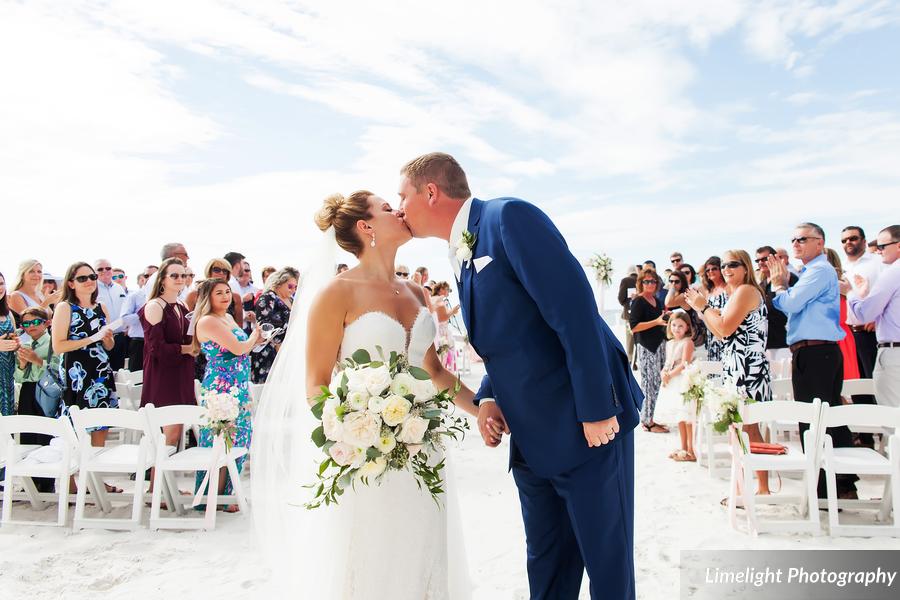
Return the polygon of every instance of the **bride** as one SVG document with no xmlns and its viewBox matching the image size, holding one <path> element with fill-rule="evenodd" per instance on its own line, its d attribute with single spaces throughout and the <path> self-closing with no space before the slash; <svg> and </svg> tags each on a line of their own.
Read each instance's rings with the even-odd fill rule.
<svg viewBox="0 0 900 600">
<path fill-rule="evenodd" d="M 387 202 L 368 191 L 358 191 L 345 198 L 338 194 L 326 198 L 315 220 L 324 234 L 322 247 L 305 275 L 287 334 L 268 379 L 256 414 L 252 452 L 252 500 L 254 524 L 262 550 L 268 555 L 279 596 L 287 589 L 293 597 L 361 600 L 386 596 L 396 600 L 455 600 L 468 597 L 469 581 L 461 537 L 461 521 L 449 466 L 444 470 L 446 492 L 437 504 L 426 489 L 420 489 L 410 471 L 387 472 L 381 482 L 348 488 L 336 504 L 308 511 L 303 506 L 313 495 L 305 486 L 313 483 L 322 454 L 309 438 L 317 424 L 306 401 L 331 381 L 336 364 L 362 347 L 375 357 L 380 347 L 386 356 L 392 351 L 406 354 L 410 364 L 426 369 L 438 389 L 452 389 L 457 379 L 442 366 L 434 347 L 435 328 L 422 287 L 394 277 L 396 250 L 412 238 L 409 228 Z M 360 265 L 334 277 L 336 246 L 356 255 Z M 454 400 L 457 407 L 474 416 L 473 391 L 463 386 Z"/>
</svg>

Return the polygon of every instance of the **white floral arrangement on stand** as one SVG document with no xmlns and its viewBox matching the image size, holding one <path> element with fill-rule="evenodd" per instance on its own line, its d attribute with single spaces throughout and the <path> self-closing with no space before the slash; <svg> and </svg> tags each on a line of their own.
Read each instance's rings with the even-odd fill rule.
<svg viewBox="0 0 900 600">
<path fill-rule="evenodd" d="M 743 422 L 739 411 L 743 405 L 754 402 L 738 389 L 733 381 L 720 382 L 710 378 L 706 384 L 704 391 L 704 402 L 713 423 L 714 430 L 720 433 L 726 433 L 732 426 L 736 429 L 735 433 L 745 455 L 750 449 L 745 446 L 740 430 Z"/>
<path fill-rule="evenodd" d="M 444 460 L 432 461 L 444 448 L 444 437 L 460 441 L 468 428 L 466 418 L 452 415 L 453 397 L 459 389 L 438 391 L 425 370 L 408 364 L 405 356 L 392 352 L 387 359 L 373 360 L 366 350 L 357 350 L 351 357 L 342 362 L 330 385 L 321 387 L 322 394 L 313 399 L 312 412 L 322 423 L 311 433 L 312 440 L 325 456 L 318 469 L 318 482 L 306 487 L 315 488 L 314 498 L 304 506 L 309 509 L 336 503 L 347 488 L 359 482 L 366 485 L 380 481 L 388 471 L 410 470 L 421 490 L 424 486 L 436 502 L 443 491 Z"/>
<path fill-rule="evenodd" d="M 226 392 L 203 390 L 200 395 L 201 404 L 204 408 L 203 419 L 203 425 L 211 430 L 214 436 L 222 436 L 227 453 L 232 450 L 236 429 L 235 422 L 239 415 L 240 410 L 239 391 L 237 387 L 232 387 Z"/>
<path fill-rule="evenodd" d="M 681 381 L 681 393 L 685 404 L 691 405 L 697 418 L 699 416 L 704 404 L 705 391 L 709 382 L 708 378 L 702 371 L 698 363 L 692 362 L 685 367 Z"/>
<path fill-rule="evenodd" d="M 611 285 L 613 269 L 612 260 L 605 254 L 595 254 L 587 261 L 586 266 L 592 268 L 597 283 L 603 285 Z"/>
</svg>

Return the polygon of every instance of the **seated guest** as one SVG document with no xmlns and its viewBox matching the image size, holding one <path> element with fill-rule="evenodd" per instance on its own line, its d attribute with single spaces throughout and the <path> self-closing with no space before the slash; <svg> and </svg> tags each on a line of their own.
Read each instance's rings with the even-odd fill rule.
<svg viewBox="0 0 900 600">
<path fill-rule="evenodd" d="M 756 250 L 755 262 L 759 271 L 761 287 L 765 297 L 768 316 L 768 336 L 766 350 L 767 357 L 772 362 L 779 365 L 792 357 L 787 343 L 787 316 L 773 306 L 772 302 L 775 296 L 770 280 L 769 261 L 778 260 L 775 249 L 771 246 L 762 246 Z M 788 287 L 792 287 L 797 282 L 798 277 L 792 273 L 789 276 Z M 789 374 L 778 372 L 775 377 L 782 378 L 787 378 Z"/>
<path fill-rule="evenodd" d="M 789 287 L 789 271 L 782 260 L 768 261 L 772 288 L 775 293 L 773 306 L 787 315 L 787 340 L 792 353 L 792 386 L 795 401 L 810 402 L 816 397 L 832 406 L 840 406 L 843 381 L 843 358 L 838 343 L 846 335 L 840 326 L 840 296 L 837 274 L 825 257 L 825 232 L 815 223 L 802 223 L 795 228 L 792 244 L 795 255 L 805 266 L 795 286 Z M 838 495 L 843 499 L 856 498 L 855 475 L 837 475 Z M 835 448 L 852 447 L 852 439 L 849 427 L 828 428 Z M 819 481 L 818 497 L 825 497 L 824 474 Z M 800 423 L 801 441 L 808 425 Z"/>
<path fill-rule="evenodd" d="M 299 273 L 295 268 L 286 267 L 269 276 L 266 285 L 256 304 L 257 321 L 260 327 L 266 324 L 283 329 L 282 333 L 275 336 L 260 350 L 251 354 L 251 379 L 253 383 L 265 383 L 269 372 L 286 334 L 294 295 L 298 286 Z"/>
<path fill-rule="evenodd" d="M 876 390 L 876 399 L 879 404 L 900 407 L 900 225 L 892 225 L 880 231 L 876 239 L 877 249 L 882 256 L 885 267 L 872 287 L 860 273 L 855 276 L 854 283 L 857 293 L 849 302 L 849 312 L 862 322 L 874 322 L 878 348 L 878 352 L 873 376 Z"/>
<path fill-rule="evenodd" d="M 50 335 L 47 331 L 49 324 L 49 314 L 45 309 L 30 306 L 23 311 L 21 325 L 31 341 L 23 344 L 17 352 L 17 363 L 15 373 L 15 381 L 21 385 L 20 390 L 17 414 L 45 417 L 57 417 L 59 407 L 46 414 L 37 400 L 36 389 L 37 383 L 48 369 L 58 369 L 60 357 L 52 352 Z M 32 433 L 22 433 L 20 443 L 27 445 L 48 445 L 52 436 Z M 53 478 L 34 478 L 37 489 L 42 492 L 53 492 Z"/>
</svg>

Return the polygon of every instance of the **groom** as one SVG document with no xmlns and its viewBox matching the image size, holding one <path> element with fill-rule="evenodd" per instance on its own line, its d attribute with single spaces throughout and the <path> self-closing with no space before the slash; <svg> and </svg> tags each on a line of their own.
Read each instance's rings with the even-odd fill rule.
<svg viewBox="0 0 900 600">
<path fill-rule="evenodd" d="M 512 197 L 483 201 L 471 197 L 465 173 L 452 156 L 433 152 L 410 161 L 401 171 L 400 209 L 414 237 L 437 237 L 448 241 L 450 258 L 458 283 L 468 339 L 484 361 L 487 373 L 476 395 L 479 429 L 487 444 L 497 446 L 499 431 L 512 432 L 510 464 L 519 493 L 527 541 L 527 567 L 532 600 L 576 600 L 585 568 L 590 579 L 591 597 L 618 600 L 635 598 L 633 559 L 633 434 L 643 396 L 631 373 L 624 351 L 598 313 L 594 297 L 584 271 L 549 218 L 534 205 Z"/>
</svg>

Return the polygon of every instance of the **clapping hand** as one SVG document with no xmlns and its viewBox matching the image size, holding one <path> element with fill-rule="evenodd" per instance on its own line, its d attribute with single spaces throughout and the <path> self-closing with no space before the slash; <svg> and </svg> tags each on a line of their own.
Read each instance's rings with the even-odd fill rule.
<svg viewBox="0 0 900 600">
<path fill-rule="evenodd" d="M 854 274 L 854 283 L 856 287 L 856 293 L 859 298 L 864 298 L 868 296 L 869 290 L 869 286 L 868 279 L 863 276 L 859 274 Z"/>
<path fill-rule="evenodd" d="M 692 308 L 697 311 L 701 311 L 706 306 L 707 302 L 706 296 L 696 289 L 690 288 L 685 291 L 685 299 Z"/>
<path fill-rule="evenodd" d="M 840 294 L 844 296 L 848 295 L 848 294 L 852 289 L 850 282 L 846 278 L 842 276 L 838 281 L 839 285 Z"/>
<path fill-rule="evenodd" d="M 18 350 L 20 346 L 19 338 L 14 336 L 9 338 L 0 339 L 0 351 L 5 352 L 9 352 Z"/>
<path fill-rule="evenodd" d="M 789 273 L 787 268 L 781 260 L 776 259 L 767 261 L 767 264 L 770 272 L 769 279 L 773 287 L 779 287 L 786 288 L 789 281 Z"/>
<path fill-rule="evenodd" d="M 488 401 L 479 403 L 477 416 L 478 428 L 486 445 L 490 447 L 495 447 L 499 445 L 501 441 L 503 433 L 510 433 L 502 412 L 495 401 Z"/>
</svg>

